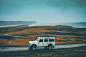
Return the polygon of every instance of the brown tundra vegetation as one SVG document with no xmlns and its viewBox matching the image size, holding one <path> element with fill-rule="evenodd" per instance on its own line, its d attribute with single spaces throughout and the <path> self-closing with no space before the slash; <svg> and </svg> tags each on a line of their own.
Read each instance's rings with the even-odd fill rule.
<svg viewBox="0 0 86 57">
<path fill-rule="evenodd" d="M 86 43 L 86 37 L 74 37 L 77 36 L 85 36 L 86 34 L 86 28 L 76 28 L 69 26 L 64 26 L 58 25 L 60 26 L 29 26 L 31 27 L 27 26 L 15 27 L 8 27 L 0 28 L 0 34 L 6 34 L 18 36 L 28 37 L 32 37 L 34 38 L 24 38 L 14 37 L 8 36 L 0 35 L 0 46 L 28 46 L 28 41 L 31 41 L 36 39 L 34 37 L 41 36 L 55 36 L 56 38 L 56 42 L 55 43 L 56 45 L 61 44 L 66 44 L 81 43 Z"/>
</svg>

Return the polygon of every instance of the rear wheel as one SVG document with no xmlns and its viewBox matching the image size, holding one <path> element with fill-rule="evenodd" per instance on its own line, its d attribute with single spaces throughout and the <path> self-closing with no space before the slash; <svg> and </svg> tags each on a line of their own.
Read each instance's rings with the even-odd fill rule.
<svg viewBox="0 0 86 57">
<path fill-rule="evenodd" d="M 49 44 L 48 49 L 52 49 L 53 47 L 54 46 L 50 45 Z"/>
</svg>

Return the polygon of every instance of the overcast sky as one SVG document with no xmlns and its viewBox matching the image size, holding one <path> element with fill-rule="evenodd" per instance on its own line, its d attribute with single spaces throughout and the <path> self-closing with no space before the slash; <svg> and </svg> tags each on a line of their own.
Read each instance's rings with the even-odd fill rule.
<svg viewBox="0 0 86 57">
<path fill-rule="evenodd" d="M 66 22 L 86 22 L 86 0 L 0 0 L 0 21 L 37 21 L 39 23 L 51 23 Z"/>
</svg>

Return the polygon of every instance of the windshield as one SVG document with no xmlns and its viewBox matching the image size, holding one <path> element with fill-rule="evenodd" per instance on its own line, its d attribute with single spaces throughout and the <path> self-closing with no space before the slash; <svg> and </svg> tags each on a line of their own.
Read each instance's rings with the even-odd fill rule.
<svg viewBox="0 0 86 57">
<path fill-rule="evenodd" d="M 36 37 L 35 41 L 39 41 L 38 37 L 37 39 Z"/>
</svg>

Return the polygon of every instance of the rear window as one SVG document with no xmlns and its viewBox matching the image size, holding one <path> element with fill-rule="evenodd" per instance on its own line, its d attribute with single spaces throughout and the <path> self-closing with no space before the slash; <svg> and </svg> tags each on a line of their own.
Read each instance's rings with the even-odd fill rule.
<svg viewBox="0 0 86 57">
<path fill-rule="evenodd" d="M 54 39 L 49 39 L 49 42 L 54 42 Z"/>
<path fill-rule="evenodd" d="M 48 42 L 48 39 L 45 39 L 44 42 Z"/>
</svg>

